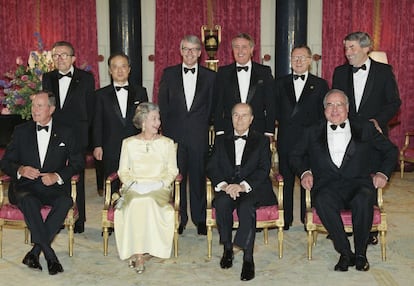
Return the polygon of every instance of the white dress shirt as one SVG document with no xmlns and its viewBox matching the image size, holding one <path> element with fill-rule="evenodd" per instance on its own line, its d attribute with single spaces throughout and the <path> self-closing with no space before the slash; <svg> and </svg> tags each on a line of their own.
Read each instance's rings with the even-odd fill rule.
<svg viewBox="0 0 414 286">
<path fill-rule="evenodd" d="M 329 126 L 333 124 L 327 121 L 327 135 L 328 145 L 330 156 L 335 165 L 339 168 L 341 165 L 348 145 L 350 141 L 352 136 L 350 127 L 349 120 L 346 120 L 344 129 L 339 126 L 334 130 Z"/>
<path fill-rule="evenodd" d="M 64 108 L 63 107 L 67 94 L 72 78 L 70 77 L 65 76 L 60 79 L 59 80 L 59 94 L 60 104 L 60 108 Z M 71 72 L 73 78 L 74 68 L 72 65 L 68 72 Z M 64 74 L 62 73 L 59 71 L 60 74 Z"/>
<path fill-rule="evenodd" d="M 51 132 L 52 126 L 52 120 L 46 125 L 49 127 L 47 132 L 45 129 L 43 129 L 38 131 L 36 125 L 36 132 L 37 136 L 38 148 L 39 155 L 41 166 L 43 167 L 44 162 L 48 147 L 50 139 Z"/>
<path fill-rule="evenodd" d="M 362 98 L 364 91 L 371 63 L 371 60 L 368 58 L 366 62 L 364 63 L 366 66 L 366 70 L 359 69 L 356 73 L 353 73 L 354 92 L 355 104 L 357 113 L 358 112 Z"/>
<path fill-rule="evenodd" d="M 187 109 L 189 111 L 193 102 L 195 96 L 197 77 L 198 69 L 198 65 L 196 64 L 191 68 L 195 68 L 195 72 L 193 74 L 190 70 L 186 73 L 184 72 L 184 68 L 190 68 L 184 64 L 183 65 L 182 73 L 183 77 L 183 84 L 184 90 Z"/>
<path fill-rule="evenodd" d="M 308 77 L 308 72 L 306 72 L 302 75 L 305 75 L 305 77 L 303 81 L 301 78 L 296 79 L 296 80 L 292 77 L 293 82 L 294 86 L 295 95 L 296 99 L 296 102 L 298 102 L 303 91 L 306 81 Z"/>
<path fill-rule="evenodd" d="M 247 71 L 242 70 L 238 72 L 236 69 L 237 74 L 239 89 L 241 102 L 246 104 L 250 83 L 251 74 L 252 66 L 252 62 L 250 61 L 245 65 L 243 65 L 248 67 Z M 242 66 L 236 63 L 236 66 Z"/>
<path fill-rule="evenodd" d="M 121 87 L 126 86 L 129 84 L 127 83 L 124 84 L 114 83 L 114 86 L 117 97 L 118 102 L 121 112 L 123 118 L 126 118 L 127 105 L 128 97 L 128 91 L 122 87 L 118 92 L 115 87 Z"/>
</svg>

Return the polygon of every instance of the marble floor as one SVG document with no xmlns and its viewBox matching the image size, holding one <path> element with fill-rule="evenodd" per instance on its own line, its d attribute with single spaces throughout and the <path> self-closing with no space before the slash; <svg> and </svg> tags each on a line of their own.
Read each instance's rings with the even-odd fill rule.
<svg viewBox="0 0 414 286">
<path fill-rule="evenodd" d="M 387 252 L 387 261 L 381 261 L 379 246 L 370 246 L 367 255 L 372 268 L 367 272 L 360 272 L 351 267 L 348 272 L 339 273 L 332 270 L 338 259 L 338 254 L 334 251 L 331 241 L 319 236 L 318 243 L 313 252 L 313 261 L 308 261 L 306 257 L 306 235 L 300 222 L 296 221 L 289 231 L 284 232 L 284 256 L 280 260 L 277 255 L 276 231 L 271 229 L 268 246 L 263 243 L 263 233 L 257 233 L 255 248 L 256 279 L 245 283 L 239 280 L 242 261 L 241 253 L 235 255 L 234 265 L 231 269 L 223 270 L 219 266 L 222 249 L 218 242 L 218 232 L 213 230 L 213 256 L 211 260 L 207 260 L 207 244 L 205 236 L 197 236 L 195 226 L 189 225 L 179 240 L 179 257 L 165 260 L 153 258 L 146 262 L 146 271 L 139 275 L 127 267 L 127 262 L 118 259 L 114 235 L 109 238 L 109 254 L 105 257 L 103 252 L 100 223 L 103 200 L 96 193 L 95 186 L 94 170 L 87 170 L 87 217 L 86 232 L 75 235 L 74 257 L 68 257 L 66 231 L 62 231 L 54 241 L 53 246 L 65 270 L 62 274 L 51 276 L 45 270 L 41 272 L 28 269 L 21 261 L 26 252 L 30 249 L 30 245 L 25 245 L 22 230 L 5 229 L 3 235 L 3 257 L 0 261 L 0 285 L 138 285 L 224 285 L 228 286 L 245 284 L 250 285 L 362 285 L 414 285 L 414 241 L 413 237 L 414 215 L 414 173 L 407 173 L 403 180 L 399 178 L 399 173 L 394 173 L 389 187 L 385 190 L 384 199 L 388 217 Z M 45 268 L 47 266 L 42 256 L 40 261 Z M 298 218 L 299 210 L 295 208 L 295 214 Z"/>
</svg>

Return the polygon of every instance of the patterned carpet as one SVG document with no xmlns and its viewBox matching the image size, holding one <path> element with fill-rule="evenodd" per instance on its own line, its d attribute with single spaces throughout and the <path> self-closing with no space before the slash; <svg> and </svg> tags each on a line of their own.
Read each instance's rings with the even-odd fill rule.
<svg viewBox="0 0 414 286">
<path fill-rule="evenodd" d="M 399 173 L 395 173 L 384 195 L 385 206 L 388 216 L 387 261 L 381 261 L 379 246 L 370 246 L 367 254 L 371 267 L 370 271 L 363 273 L 351 268 L 347 273 L 339 273 L 332 270 L 339 257 L 333 248 L 331 241 L 326 239 L 324 235 L 318 236 L 318 243 L 314 249 L 312 262 L 306 259 L 306 235 L 302 226 L 297 221 L 290 230 L 284 233 L 284 256 L 280 260 L 277 255 L 276 230 L 270 230 L 269 244 L 264 246 L 262 233 L 257 234 L 255 249 L 256 278 L 248 282 L 240 282 L 240 275 L 242 260 L 241 253 L 235 255 L 234 267 L 223 271 L 218 265 L 223 249 L 218 243 L 218 232 L 213 230 L 213 256 L 211 260 L 207 260 L 207 246 L 206 237 L 197 235 L 194 227 L 189 225 L 179 240 L 179 257 L 166 260 L 153 258 L 146 262 L 146 271 L 140 275 L 128 268 L 126 262 L 119 260 L 116 250 L 114 236 L 109 238 L 109 253 L 107 257 L 103 256 L 102 240 L 100 225 L 102 198 L 97 195 L 94 185 L 94 170 L 87 170 L 87 215 L 88 219 L 85 233 L 75 235 L 74 257 L 69 257 L 67 250 L 67 233 L 63 230 L 52 244 L 66 272 L 55 276 L 48 275 L 47 270 L 40 272 L 32 271 L 20 262 L 30 246 L 24 244 L 23 230 L 5 229 L 3 235 L 3 257 L 0 261 L 0 277 L 1 285 L 134 285 L 239 285 L 243 283 L 250 285 L 386 285 L 413 285 L 414 275 L 414 245 L 413 234 L 414 212 L 412 208 L 414 204 L 414 173 L 407 173 L 404 179 L 399 179 Z M 46 261 L 41 257 L 40 263 L 46 268 Z M 300 212 L 296 209 L 296 218 Z"/>
</svg>

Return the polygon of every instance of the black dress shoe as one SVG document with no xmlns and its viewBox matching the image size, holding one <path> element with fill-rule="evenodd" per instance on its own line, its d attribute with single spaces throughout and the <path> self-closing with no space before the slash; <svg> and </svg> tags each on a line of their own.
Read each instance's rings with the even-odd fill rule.
<svg viewBox="0 0 414 286">
<path fill-rule="evenodd" d="M 207 228 L 205 223 L 199 223 L 197 226 L 197 231 L 198 235 L 207 235 Z"/>
<path fill-rule="evenodd" d="M 356 270 L 361 271 L 368 271 L 370 267 L 369 263 L 366 257 L 366 256 L 361 255 L 357 255 L 355 258 L 355 262 Z"/>
<path fill-rule="evenodd" d="M 252 280 L 255 276 L 255 267 L 254 262 L 252 262 L 244 261 L 243 263 L 241 275 L 241 280 L 243 281 L 247 281 Z"/>
<path fill-rule="evenodd" d="M 335 265 L 334 270 L 337 271 L 341 271 L 343 272 L 348 271 L 348 267 L 350 266 L 354 266 L 355 264 L 355 256 L 353 255 L 341 255 L 339 260 L 337 264 Z"/>
<path fill-rule="evenodd" d="M 60 272 L 62 272 L 64 271 L 62 265 L 58 262 L 60 261 L 54 260 L 47 260 L 48 270 L 50 275 L 54 275 Z"/>
<path fill-rule="evenodd" d="M 368 243 L 369 244 L 373 245 L 377 245 L 378 243 L 378 232 L 371 232 L 369 236 Z"/>
<path fill-rule="evenodd" d="M 186 227 L 184 224 L 180 224 L 178 230 L 178 234 L 180 234 L 181 235 Z"/>
<path fill-rule="evenodd" d="M 290 226 L 291 225 L 287 224 L 286 225 L 285 224 L 283 228 L 285 231 L 289 230 Z"/>
<path fill-rule="evenodd" d="M 41 271 L 42 271 L 42 267 L 40 263 L 39 264 L 39 260 L 38 256 L 35 255 L 30 252 L 28 252 L 24 258 L 23 257 L 22 263 L 26 265 L 30 268 L 35 269 L 35 270 L 38 269 Z"/>
<path fill-rule="evenodd" d="M 220 267 L 224 269 L 227 269 L 232 267 L 233 263 L 232 264 L 234 256 L 234 255 L 232 250 L 225 250 L 223 253 L 223 255 L 220 261 Z"/>
<path fill-rule="evenodd" d="M 78 223 L 80 224 L 75 223 L 74 229 L 74 233 L 83 233 L 84 231 L 84 223 Z"/>
</svg>

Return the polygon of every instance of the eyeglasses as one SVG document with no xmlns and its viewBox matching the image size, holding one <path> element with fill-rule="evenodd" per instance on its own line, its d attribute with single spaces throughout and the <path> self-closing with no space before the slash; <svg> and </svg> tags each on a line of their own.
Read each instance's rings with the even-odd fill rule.
<svg viewBox="0 0 414 286">
<path fill-rule="evenodd" d="M 291 59 L 293 61 L 298 61 L 302 62 L 306 60 L 307 59 L 312 58 L 308 56 L 309 57 L 305 56 L 292 56 Z"/>
<path fill-rule="evenodd" d="M 191 48 L 183 47 L 182 50 L 184 53 L 193 52 L 199 51 L 201 49 L 199 48 Z"/>
<path fill-rule="evenodd" d="M 61 53 L 63 54 L 53 54 L 52 57 L 53 60 L 57 60 L 59 57 L 63 60 L 66 60 L 69 56 L 73 56 L 74 55 L 70 55 L 66 53 Z"/>
<path fill-rule="evenodd" d="M 326 109 L 331 108 L 331 109 L 335 107 L 340 108 L 342 108 L 346 106 L 348 104 L 341 102 L 328 102 L 330 103 L 326 103 L 325 106 Z"/>
</svg>

